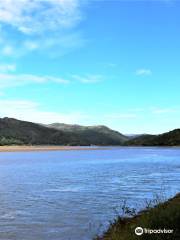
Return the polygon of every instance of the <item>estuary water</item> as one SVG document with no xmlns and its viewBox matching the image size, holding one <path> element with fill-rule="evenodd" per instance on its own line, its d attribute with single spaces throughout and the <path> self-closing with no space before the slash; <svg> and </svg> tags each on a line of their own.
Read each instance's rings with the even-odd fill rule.
<svg viewBox="0 0 180 240">
<path fill-rule="evenodd" d="M 154 198 L 156 194 L 163 195 L 167 198 L 180 191 L 180 148 L 137 148 L 123 147 L 121 148 L 113 148 L 94 150 L 82 150 L 39 152 L 30 152 L 0 153 L 0 240 L 90 240 L 97 234 L 102 232 L 108 225 L 109 221 L 113 219 L 121 208 L 123 201 L 127 200 L 127 204 L 140 209 L 146 200 Z"/>
</svg>

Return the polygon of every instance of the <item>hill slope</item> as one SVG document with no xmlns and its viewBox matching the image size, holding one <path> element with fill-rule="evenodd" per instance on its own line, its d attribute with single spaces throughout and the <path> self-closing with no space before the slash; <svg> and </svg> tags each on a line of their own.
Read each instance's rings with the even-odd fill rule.
<svg viewBox="0 0 180 240">
<path fill-rule="evenodd" d="M 72 129 L 64 128 L 55 128 L 51 126 L 46 126 L 34 123 L 23 121 L 18 120 L 10 118 L 0 118 L 0 145 L 22 144 L 45 145 L 121 145 L 124 141 L 128 139 L 128 138 L 121 134 L 108 128 L 103 126 L 93 127 L 83 127 L 79 126 L 80 130 L 75 130 L 74 127 L 68 127 Z M 73 124 L 69 126 L 74 126 Z"/>
<path fill-rule="evenodd" d="M 180 144 L 180 129 L 175 129 L 175 130 L 165 133 L 158 135 L 142 135 L 130 140 L 126 142 L 126 145 L 146 146 L 179 146 Z"/>
<path fill-rule="evenodd" d="M 90 140 L 93 142 L 99 141 L 98 138 L 101 138 L 101 141 L 102 143 L 108 139 L 113 142 L 118 142 L 122 143 L 128 140 L 129 139 L 127 136 L 123 135 L 117 131 L 115 131 L 107 127 L 102 125 L 94 126 L 87 126 L 75 125 L 56 123 L 51 124 L 47 125 L 47 127 L 52 128 L 58 130 L 65 131 L 71 133 L 77 134 L 80 137 L 84 139 L 84 141 L 89 140 Z M 104 136 L 104 140 L 103 138 Z"/>
<path fill-rule="evenodd" d="M 133 213 L 134 209 L 126 207 L 132 215 L 132 217 L 119 216 L 114 222 L 110 224 L 109 229 L 101 236 L 93 239 L 100 240 L 140 240 L 138 239 L 145 240 L 171 240 L 169 239 L 176 240 L 180 240 L 180 229 L 179 225 L 180 219 L 180 194 L 177 194 L 174 198 L 170 199 L 163 203 L 160 202 L 155 206 L 148 205 L 146 209 L 136 214 Z M 157 230 L 161 229 L 163 231 L 164 229 L 169 230 L 167 229 L 172 229 L 171 233 L 166 234 L 160 233 L 153 233 L 149 234 L 145 233 L 140 236 L 136 235 L 135 232 L 136 227 L 140 227 L 144 229 L 147 228 L 152 230 L 157 229 Z M 155 202 L 159 200 L 155 198 Z"/>
</svg>

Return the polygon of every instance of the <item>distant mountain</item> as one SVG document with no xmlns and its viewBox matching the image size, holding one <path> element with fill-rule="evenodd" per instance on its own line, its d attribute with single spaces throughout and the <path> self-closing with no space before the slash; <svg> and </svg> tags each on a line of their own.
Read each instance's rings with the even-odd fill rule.
<svg viewBox="0 0 180 240">
<path fill-rule="evenodd" d="M 57 123 L 45 126 L 45 125 L 28 122 L 10 118 L 0 118 L 0 145 L 24 144 L 39 145 L 85 145 L 83 146 L 92 145 L 121 145 L 129 138 L 116 131 L 110 129 L 104 126 L 86 127 L 77 125 L 73 125 L 61 124 Z"/>
<path fill-rule="evenodd" d="M 142 134 L 144 135 L 140 135 L 133 137 L 129 137 L 131 138 L 127 141 L 126 142 L 125 144 L 128 145 L 136 145 L 138 146 L 149 145 L 148 143 L 153 139 L 155 139 L 153 138 L 157 136 L 156 135 Z"/>
<path fill-rule="evenodd" d="M 145 134 L 124 134 L 130 139 L 128 140 L 136 138 L 143 135 L 147 135 Z"/>
<path fill-rule="evenodd" d="M 120 145 L 129 139 L 128 137 L 122 134 L 107 127 L 102 125 L 94 126 L 88 126 L 74 125 L 58 123 L 54 123 L 52 124 L 46 125 L 47 127 L 58 130 L 64 131 L 69 133 L 76 134 L 81 139 L 85 142 L 89 142 L 89 141 L 93 143 L 96 142 L 96 144 L 105 145 L 109 142 L 110 143 L 112 143 L 109 145 Z"/>
<path fill-rule="evenodd" d="M 51 123 L 53 124 L 49 124 L 45 125 L 46 127 L 53 128 L 60 130 L 74 131 L 79 130 L 83 130 L 87 128 L 87 127 L 75 124 L 74 125 L 61 123 Z"/>
<path fill-rule="evenodd" d="M 0 145 L 19 145 L 23 144 L 32 145 L 66 145 L 81 146 L 96 145 L 105 146 L 110 145 L 133 146 L 180 146 L 180 129 L 176 129 L 172 131 L 163 134 L 157 135 L 150 135 L 146 134 L 135 136 L 126 136 L 105 126 L 100 125 L 98 126 L 85 126 L 64 124 L 60 123 L 56 123 L 45 125 L 29 122 L 19 120 L 11 118 L 0 118 Z"/>
<path fill-rule="evenodd" d="M 180 146 L 180 129 L 175 129 L 175 130 L 165 133 L 157 135 L 142 135 L 135 138 L 131 139 L 124 144 L 128 145 L 145 146 Z"/>
</svg>

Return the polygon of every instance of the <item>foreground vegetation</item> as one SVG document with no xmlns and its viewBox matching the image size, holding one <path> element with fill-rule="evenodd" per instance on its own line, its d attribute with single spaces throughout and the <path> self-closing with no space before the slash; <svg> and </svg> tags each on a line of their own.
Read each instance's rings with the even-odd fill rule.
<svg viewBox="0 0 180 240">
<path fill-rule="evenodd" d="M 135 240 L 139 239 L 146 240 L 180 240 L 180 193 L 173 198 L 169 200 L 164 203 L 159 204 L 154 207 L 147 206 L 147 209 L 137 214 L 132 217 L 118 217 L 110 226 L 107 232 L 104 233 L 103 236 L 97 237 L 96 240 Z M 169 230 L 173 230 L 173 233 L 159 233 L 143 234 L 139 236 L 135 234 L 136 227 L 140 227 L 153 230 L 165 230 L 163 229 Z M 134 211 L 129 211 L 130 215 Z"/>
</svg>

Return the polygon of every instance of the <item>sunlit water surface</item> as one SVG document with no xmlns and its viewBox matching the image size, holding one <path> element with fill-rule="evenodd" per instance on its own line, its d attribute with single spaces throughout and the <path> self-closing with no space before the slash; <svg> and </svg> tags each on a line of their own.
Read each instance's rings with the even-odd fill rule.
<svg viewBox="0 0 180 240">
<path fill-rule="evenodd" d="M 124 200 L 130 205 L 138 208 L 142 207 L 146 199 L 151 199 L 157 194 L 164 195 L 167 197 L 171 197 L 180 190 L 180 148 L 112 148 L 108 149 L 96 150 L 65 151 L 8 153 L 0 153 L 0 240 L 88 240 L 105 229 L 109 221 L 112 220 L 120 209 Z"/>
</svg>

